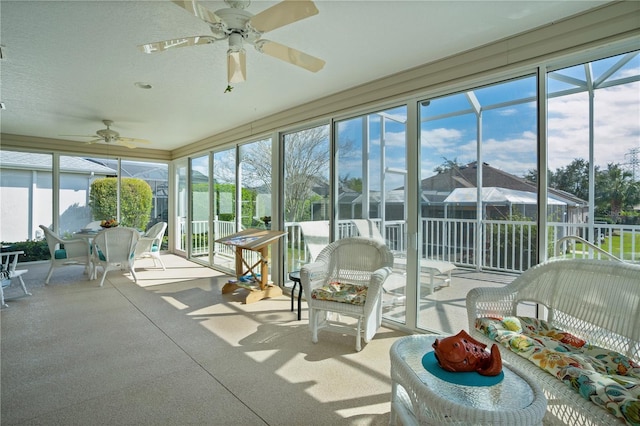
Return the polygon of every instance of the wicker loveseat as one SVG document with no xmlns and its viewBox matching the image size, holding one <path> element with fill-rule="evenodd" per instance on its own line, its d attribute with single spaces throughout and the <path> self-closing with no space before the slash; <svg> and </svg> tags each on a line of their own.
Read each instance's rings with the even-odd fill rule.
<svg viewBox="0 0 640 426">
<path fill-rule="evenodd" d="M 614 261 L 581 259 L 550 260 L 529 269 L 508 285 L 500 288 L 474 288 L 468 294 L 466 299 L 470 334 L 486 344 L 498 343 L 504 361 L 516 366 L 542 387 L 548 400 L 548 410 L 544 422 L 550 424 L 560 423 L 585 425 L 637 424 L 640 420 L 640 369 L 638 365 L 640 358 L 640 265 Z M 539 306 L 537 318 L 517 317 L 523 304 Z"/>
</svg>

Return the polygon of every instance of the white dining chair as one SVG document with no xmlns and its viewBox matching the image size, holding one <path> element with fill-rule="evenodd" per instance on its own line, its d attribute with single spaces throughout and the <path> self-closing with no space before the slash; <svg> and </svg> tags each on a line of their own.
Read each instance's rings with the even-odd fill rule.
<svg viewBox="0 0 640 426">
<path fill-rule="evenodd" d="M 128 270 L 133 277 L 135 282 L 137 282 L 137 277 L 134 270 L 135 248 L 140 236 L 139 232 L 133 228 L 123 227 L 107 228 L 98 233 L 93 240 L 92 251 L 93 272 L 92 279 L 96 279 L 98 266 L 102 268 L 103 272 L 100 284 L 102 288 L 107 273 L 112 270 Z"/>
<path fill-rule="evenodd" d="M 90 266 L 88 243 L 86 239 L 77 238 L 73 239 L 64 239 L 44 225 L 39 226 L 44 232 L 45 237 L 50 253 L 50 268 L 45 280 L 45 284 L 48 284 L 55 268 L 72 265 L 76 265 L 80 264 Z"/>
</svg>

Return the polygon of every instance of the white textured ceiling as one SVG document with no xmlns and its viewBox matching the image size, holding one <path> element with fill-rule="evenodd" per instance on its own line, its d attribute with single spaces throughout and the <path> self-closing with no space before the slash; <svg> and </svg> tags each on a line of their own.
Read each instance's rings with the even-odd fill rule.
<svg viewBox="0 0 640 426">
<path fill-rule="evenodd" d="M 606 3 L 597 1 L 347 1 L 316 0 L 319 14 L 268 33 L 264 37 L 324 59 L 327 66 L 315 74 L 259 53 L 252 48 L 247 49 L 247 81 L 236 85 L 232 93 L 226 93 L 226 42 L 171 50 L 151 55 L 141 54 L 136 45 L 186 36 L 211 34 L 207 25 L 170 1 L 1 1 L 0 6 L 2 49 L 0 99 L 7 108 L 0 112 L 1 133 L 70 140 L 82 143 L 88 139 L 59 136 L 67 134 L 90 135 L 103 128 L 102 119 L 111 119 L 116 123 L 111 127 L 123 136 L 147 139 L 153 142 L 150 148 L 170 150 L 306 102 L 577 14 Z M 247 10 L 255 14 L 277 3 L 272 1 L 253 1 Z M 223 1 L 202 1 L 212 11 L 227 7 Z M 133 86 L 136 81 L 153 85 L 150 91 Z"/>
</svg>

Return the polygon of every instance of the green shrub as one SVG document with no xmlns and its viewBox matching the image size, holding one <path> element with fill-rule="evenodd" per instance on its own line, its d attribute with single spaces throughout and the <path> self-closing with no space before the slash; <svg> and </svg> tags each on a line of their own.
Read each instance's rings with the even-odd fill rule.
<svg viewBox="0 0 640 426">
<path fill-rule="evenodd" d="M 10 246 L 6 251 L 24 251 L 24 255 L 19 256 L 19 262 L 29 262 L 33 261 L 46 260 L 50 259 L 50 253 L 45 239 L 41 241 L 24 241 L 12 243 L 8 243 L 2 242 L 2 246 Z"/>
<path fill-rule="evenodd" d="M 148 183 L 141 179 L 135 178 L 121 178 L 120 209 L 120 224 L 123 226 L 132 227 L 141 230 L 145 230 L 150 218 L 152 206 L 152 190 Z M 100 178 L 91 183 L 91 187 L 89 205 L 91 208 L 94 220 L 105 220 L 117 217 L 117 178 Z"/>
</svg>

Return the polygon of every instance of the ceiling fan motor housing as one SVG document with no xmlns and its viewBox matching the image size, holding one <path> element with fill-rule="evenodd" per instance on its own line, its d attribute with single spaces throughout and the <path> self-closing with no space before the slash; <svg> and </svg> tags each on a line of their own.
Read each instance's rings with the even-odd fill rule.
<svg viewBox="0 0 640 426">
<path fill-rule="evenodd" d="M 112 143 L 117 141 L 119 137 L 119 133 L 110 129 L 110 125 L 112 125 L 114 121 L 105 119 L 103 122 L 107 128 L 99 130 L 95 133 L 99 136 L 107 143 Z"/>
<path fill-rule="evenodd" d="M 97 135 L 101 137 L 104 141 L 108 143 L 112 143 L 117 141 L 119 137 L 119 133 L 115 131 L 111 130 L 107 128 L 108 129 L 103 129 L 96 131 Z"/>
<path fill-rule="evenodd" d="M 246 9 L 251 3 L 251 1 L 249 0 L 225 0 L 225 4 L 226 3 L 232 8 Z"/>
<path fill-rule="evenodd" d="M 254 15 L 246 10 L 233 8 L 227 8 L 216 11 L 216 13 L 224 23 L 226 27 L 226 31 L 228 34 L 237 33 L 244 35 L 253 30 L 248 27 L 247 23 Z"/>
</svg>

